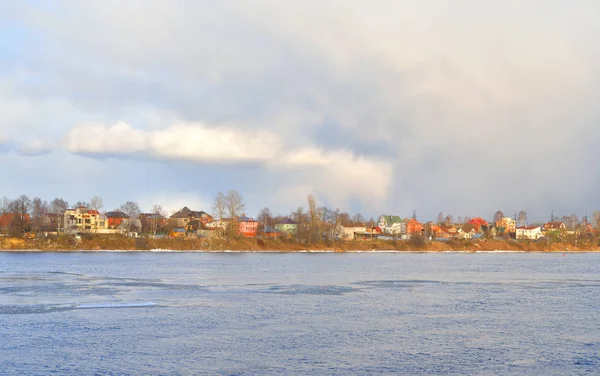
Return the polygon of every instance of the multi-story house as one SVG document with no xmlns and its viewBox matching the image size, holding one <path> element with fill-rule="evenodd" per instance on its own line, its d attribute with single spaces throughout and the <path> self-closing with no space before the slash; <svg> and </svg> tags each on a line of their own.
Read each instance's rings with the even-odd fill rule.
<svg viewBox="0 0 600 376">
<path fill-rule="evenodd" d="M 276 224 L 275 226 L 275 230 L 279 232 L 288 234 L 292 236 L 296 235 L 297 231 L 298 223 L 288 218 L 287 218 L 281 222 Z"/>
<path fill-rule="evenodd" d="M 395 235 L 399 235 L 406 234 L 406 223 L 402 220 L 400 216 L 388 215 L 380 215 L 378 222 L 378 226 L 382 231 L 383 233 Z"/>
<path fill-rule="evenodd" d="M 213 220 L 213 217 L 207 213 L 203 211 L 196 211 L 192 210 L 187 207 L 185 207 L 180 210 L 172 215 L 171 216 L 168 221 L 169 226 L 173 228 L 178 227 L 186 227 L 187 223 L 193 220 L 197 220 L 204 225 L 209 222 Z"/>
<path fill-rule="evenodd" d="M 69 209 L 65 211 L 64 216 L 65 232 L 93 232 L 107 228 L 107 221 L 98 211 L 89 209 L 85 207 L 78 207 L 74 209 Z"/>
<path fill-rule="evenodd" d="M 238 218 L 238 229 L 237 234 L 244 237 L 256 237 L 258 233 L 259 222 L 254 220 L 251 218 L 244 216 Z"/>
<path fill-rule="evenodd" d="M 516 230 L 516 239 L 523 239 L 536 240 L 544 236 L 543 235 L 543 234 L 540 226 L 525 226 L 521 227 L 517 227 Z"/>
</svg>

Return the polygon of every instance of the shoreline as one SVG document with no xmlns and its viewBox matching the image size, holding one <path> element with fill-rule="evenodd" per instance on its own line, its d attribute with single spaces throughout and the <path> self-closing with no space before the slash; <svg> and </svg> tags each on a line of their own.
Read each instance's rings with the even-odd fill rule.
<svg viewBox="0 0 600 376">
<path fill-rule="evenodd" d="M 530 252 L 543 253 L 589 253 L 600 252 L 600 243 L 594 239 L 578 242 L 576 247 L 572 242 L 562 241 L 542 242 L 508 239 L 463 240 L 455 240 L 443 242 L 402 240 L 392 241 L 375 239 L 346 241 L 335 241 L 326 243 L 302 244 L 292 240 L 247 238 L 227 239 L 217 239 L 192 238 L 174 239 L 128 238 L 120 236 L 95 236 L 79 240 L 66 236 L 50 238 L 29 239 L 14 237 L 0 238 L 0 252 L 137 252 L 194 253 L 444 253 L 526 253 Z"/>
<path fill-rule="evenodd" d="M 279 254 L 302 253 L 342 253 L 389 254 L 493 254 L 512 254 L 516 253 L 525 254 L 533 253 L 548 254 L 570 254 L 593 253 L 600 253 L 600 249 L 588 250 L 553 250 L 549 251 L 537 250 L 532 251 L 526 250 L 430 250 L 426 249 L 412 250 L 390 250 L 380 249 L 368 250 L 341 250 L 323 249 L 301 250 L 218 250 L 192 250 L 170 249 L 102 249 L 100 250 L 88 249 L 0 249 L 0 253 L 226 253 L 266 253 Z"/>
</svg>

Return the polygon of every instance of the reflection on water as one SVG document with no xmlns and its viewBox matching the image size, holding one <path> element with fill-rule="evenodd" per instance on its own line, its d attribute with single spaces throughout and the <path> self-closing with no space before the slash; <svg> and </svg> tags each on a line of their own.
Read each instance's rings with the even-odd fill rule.
<svg viewBox="0 0 600 376">
<path fill-rule="evenodd" d="M 70 254 L 33 253 L 29 254 L 0 254 L 0 363 L 3 374 L 226 374 L 245 375 L 268 374 L 411 374 L 595 374 L 600 367 L 600 254 L 570 254 L 566 257 L 544 254 L 306 254 L 258 254 L 92 253 Z"/>
</svg>

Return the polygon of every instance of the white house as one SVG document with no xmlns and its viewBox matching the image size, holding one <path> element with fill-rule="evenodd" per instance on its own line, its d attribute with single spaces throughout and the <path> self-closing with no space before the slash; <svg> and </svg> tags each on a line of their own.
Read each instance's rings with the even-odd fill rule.
<svg viewBox="0 0 600 376">
<path fill-rule="evenodd" d="M 354 240 L 357 233 L 358 234 L 366 234 L 368 229 L 364 226 L 347 226 L 349 227 L 339 225 L 336 232 L 338 237 L 343 240 Z"/>
<path fill-rule="evenodd" d="M 517 227 L 516 230 L 516 238 L 519 239 L 525 239 L 536 240 L 544 236 L 543 235 L 543 234 L 540 226 L 525 226 L 523 227 Z"/>
<path fill-rule="evenodd" d="M 378 226 L 382 231 L 383 233 L 397 235 L 406 234 L 406 224 L 399 216 L 387 215 L 380 215 L 378 222 Z"/>
</svg>

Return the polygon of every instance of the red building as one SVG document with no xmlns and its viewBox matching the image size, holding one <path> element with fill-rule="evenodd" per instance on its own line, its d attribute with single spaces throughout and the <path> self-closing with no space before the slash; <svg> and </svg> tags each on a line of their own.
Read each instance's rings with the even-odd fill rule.
<svg viewBox="0 0 600 376">
<path fill-rule="evenodd" d="M 122 224 L 124 220 L 130 218 L 125 213 L 118 211 L 114 211 L 110 212 L 107 212 L 105 215 L 107 219 L 107 225 L 109 229 L 115 229 Z"/>
<path fill-rule="evenodd" d="M 255 221 L 251 218 L 244 216 L 238 218 L 238 229 L 237 234 L 244 237 L 256 237 L 258 233 L 259 222 Z"/>
</svg>

